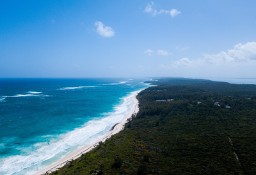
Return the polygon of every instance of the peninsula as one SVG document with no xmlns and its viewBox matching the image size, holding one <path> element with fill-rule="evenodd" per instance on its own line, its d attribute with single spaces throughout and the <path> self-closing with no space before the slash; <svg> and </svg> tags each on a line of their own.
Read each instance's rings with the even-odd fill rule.
<svg viewBox="0 0 256 175">
<path fill-rule="evenodd" d="M 147 82 L 156 85 L 140 92 L 137 97 L 139 101 L 139 111 L 137 115 L 127 123 L 124 130 L 108 139 L 86 154 L 71 162 L 52 174 L 56 175 L 63 174 L 95 174 L 99 175 L 108 174 L 136 174 L 140 175 L 147 174 L 178 174 L 255 174 L 256 170 L 255 166 L 256 160 L 255 156 L 256 152 L 255 146 L 256 142 L 256 85 L 242 85 L 196 79 L 165 78 L 155 81 Z"/>
</svg>

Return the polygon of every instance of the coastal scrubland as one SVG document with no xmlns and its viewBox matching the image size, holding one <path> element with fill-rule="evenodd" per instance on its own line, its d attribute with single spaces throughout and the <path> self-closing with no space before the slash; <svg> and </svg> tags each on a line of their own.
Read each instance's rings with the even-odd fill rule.
<svg viewBox="0 0 256 175">
<path fill-rule="evenodd" d="M 96 148 L 77 159 L 69 162 L 66 166 L 51 174 L 58 175 L 84 175 L 88 174 L 101 175 L 144 175 L 148 174 L 155 175 L 188 175 L 193 174 L 197 175 L 204 174 L 224 175 L 243 174 L 256 174 L 256 85 L 242 85 L 204 80 L 170 78 L 166 78 L 155 81 L 147 82 L 155 85 L 144 90 L 137 95 L 140 110 L 137 115 L 132 117 L 132 120 L 128 121 L 124 130 L 110 138 L 105 142 L 99 144 Z"/>
</svg>

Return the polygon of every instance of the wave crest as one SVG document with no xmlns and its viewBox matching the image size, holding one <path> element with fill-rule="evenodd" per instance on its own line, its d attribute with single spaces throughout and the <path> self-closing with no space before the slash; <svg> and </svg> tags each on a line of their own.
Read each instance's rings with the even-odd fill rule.
<svg viewBox="0 0 256 175">
<path fill-rule="evenodd" d="M 77 86 L 75 87 L 65 87 L 57 89 L 58 90 L 73 90 L 86 88 L 90 88 L 99 87 L 97 86 Z"/>
<path fill-rule="evenodd" d="M 41 92 L 33 91 L 28 91 L 27 93 L 23 94 L 19 94 L 6 96 L 2 96 L 0 99 L 0 102 L 5 102 L 6 100 L 6 98 L 13 98 L 28 97 L 47 97 L 50 95 L 46 95 Z"/>
<path fill-rule="evenodd" d="M 121 81 L 119 82 L 113 83 L 101 84 L 104 85 L 120 85 L 125 84 L 129 81 Z"/>
</svg>

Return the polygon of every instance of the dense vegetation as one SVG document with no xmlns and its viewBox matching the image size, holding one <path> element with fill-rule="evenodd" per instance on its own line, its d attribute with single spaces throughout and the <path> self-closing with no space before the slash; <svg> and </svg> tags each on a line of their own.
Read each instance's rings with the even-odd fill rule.
<svg viewBox="0 0 256 175">
<path fill-rule="evenodd" d="M 256 174 L 256 85 L 235 85 L 227 83 L 216 82 L 204 80 L 178 79 L 160 79 L 158 82 L 150 82 L 157 85 L 149 88 L 141 92 L 138 96 L 140 104 L 140 110 L 136 117 L 132 120 L 128 122 L 125 129 L 80 158 L 71 162 L 61 169 L 53 174 L 57 174 L 77 175 L 81 174 L 114 175 L 135 175 L 152 174 L 167 175 L 212 174 L 216 175 L 221 174 Z"/>
</svg>

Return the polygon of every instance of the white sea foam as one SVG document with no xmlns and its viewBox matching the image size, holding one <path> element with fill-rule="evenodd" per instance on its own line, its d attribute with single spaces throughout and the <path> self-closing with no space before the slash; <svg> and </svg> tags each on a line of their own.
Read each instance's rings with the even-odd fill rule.
<svg viewBox="0 0 256 175">
<path fill-rule="evenodd" d="M 121 81 L 119 82 L 113 83 L 101 84 L 102 85 L 120 85 L 125 84 L 129 81 Z"/>
<path fill-rule="evenodd" d="M 0 102 L 5 102 L 6 98 L 12 98 L 27 97 L 48 97 L 49 95 L 42 94 L 42 92 L 30 91 L 29 91 L 25 94 L 19 94 L 7 96 L 3 96 L 0 98 Z"/>
<path fill-rule="evenodd" d="M 6 97 L 5 99 L 5 97 L 1 97 L 0 100 L 0 102 L 5 102 Z"/>
<path fill-rule="evenodd" d="M 57 89 L 58 90 L 74 90 L 79 89 L 88 88 L 99 87 L 97 86 L 77 86 L 75 87 L 65 87 Z"/>
<path fill-rule="evenodd" d="M 34 91 L 28 91 L 29 94 L 42 94 L 42 92 Z"/>
<path fill-rule="evenodd" d="M 73 150 L 89 145 L 100 139 L 105 137 L 106 133 L 108 133 L 114 124 L 121 122 L 123 118 L 133 110 L 131 106 L 134 105 L 133 97 L 136 92 L 134 92 L 122 99 L 122 102 L 114 108 L 114 112 L 107 114 L 104 118 L 92 120 L 88 122 L 83 126 L 65 134 L 61 135 L 56 139 L 52 139 L 49 143 L 41 143 L 34 145 L 33 151 L 23 155 L 19 155 L 13 156 L 3 159 L 0 163 L 0 174 L 10 175 L 17 174 L 33 174 L 39 170 L 50 164 L 63 157 Z"/>
<path fill-rule="evenodd" d="M 40 95 L 32 94 L 17 94 L 13 96 L 6 96 L 9 97 L 17 98 L 20 97 L 27 97 L 38 96 Z"/>
</svg>

